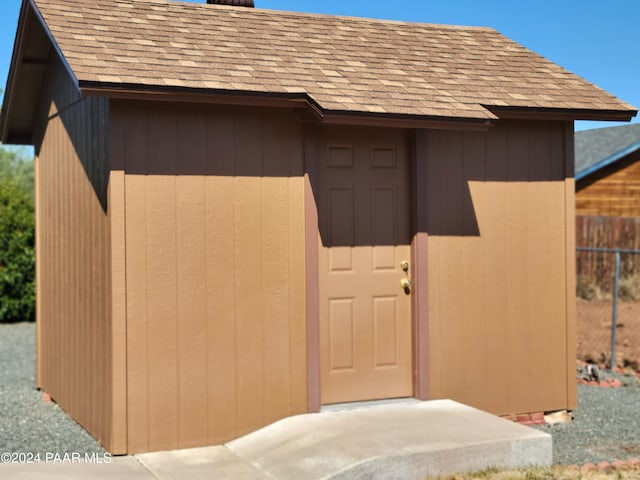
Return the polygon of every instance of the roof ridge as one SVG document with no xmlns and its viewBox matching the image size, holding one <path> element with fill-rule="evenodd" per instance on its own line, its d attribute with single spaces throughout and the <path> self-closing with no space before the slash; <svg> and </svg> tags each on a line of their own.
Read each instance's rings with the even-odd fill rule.
<svg viewBox="0 0 640 480">
<path fill-rule="evenodd" d="M 306 12 L 260 8 L 261 7 L 249 8 L 228 5 L 196 3 L 192 1 L 184 0 L 111 0 L 117 3 L 129 4 L 144 3 L 162 5 L 173 5 L 183 7 L 198 9 L 205 11 L 211 9 L 218 9 L 237 12 L 244 14 L 264 14 L 297 17 L 332 18 L 330 19 L 388 24 L 395 25 L 414 26 L 422 28 L 431 28 L 443 30 L 461 30 L 495 32 L 499 33 L 496 29 L 488 26 L 455 25 L 414 21 L 400 20 L 334 14 L 311 12 Z M 37 4 L 39 0 L 35 0 Z M 80 0 L 79 3 L 84 3 Z"/>
</svg>

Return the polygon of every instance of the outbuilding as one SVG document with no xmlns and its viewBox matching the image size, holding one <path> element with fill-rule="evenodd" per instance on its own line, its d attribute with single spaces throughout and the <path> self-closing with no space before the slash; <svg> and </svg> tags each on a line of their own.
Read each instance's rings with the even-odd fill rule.
<svg viewBox="0 0 640 480">
<path fill-rule="evenodd" d="M 577 132 L 575 137 L 576 189 L 576 214 L 584 216 L 624 217 L 640 217 L 640 124 L 636 123 L 629 125 L 601 128 Z"/>
<path fill-rule="evenodd" d="M 0 123 L 0 141 L 35 145 L 37 224 L 37 384 L 115 455 L 222 443 L 290 415 L 318 411 L 325 404 L 392 398 L 450 398 L 500 415 L 575 408 L 574 119 L 630 120 L 636 109 L 488 28 L 444 26 L 262 10 L 256 8 L 159 0 L 24 0 Z"/>
</svg>

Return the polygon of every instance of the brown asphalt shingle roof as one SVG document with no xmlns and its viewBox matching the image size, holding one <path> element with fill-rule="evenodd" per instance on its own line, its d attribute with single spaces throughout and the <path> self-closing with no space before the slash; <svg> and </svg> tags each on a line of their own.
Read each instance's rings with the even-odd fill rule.
<svg viewBox="0 0 640 480">
<path fill-rule="evenodd" d="M 92 82 L 272 93 L 306 93 L 326 111 L 371 112 L 407 115 L 485 119 L 495 118 L 483 105 L 493 106 L 599 110 L 634 110 L 631 106 L 488 28 L 460 27 L 387 21 L 155 0 L 35 0 L 36 5 L 77 79 L 81 82 Z"/>
</svg>

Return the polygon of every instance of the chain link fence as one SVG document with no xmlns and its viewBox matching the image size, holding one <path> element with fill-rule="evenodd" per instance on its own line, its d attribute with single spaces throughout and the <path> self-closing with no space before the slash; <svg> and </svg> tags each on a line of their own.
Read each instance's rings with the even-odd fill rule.
<svg viewBox="0 0 640 480">
<path fill-rule="evenodd" d="M 604 365 L 608 368 L 618 367 L 639 370 L 640 356 L 640 250 L 627 249 L 579 247 L 576 250 L 577 282 L 577 355 L 579 360 Z"/>
</svg>

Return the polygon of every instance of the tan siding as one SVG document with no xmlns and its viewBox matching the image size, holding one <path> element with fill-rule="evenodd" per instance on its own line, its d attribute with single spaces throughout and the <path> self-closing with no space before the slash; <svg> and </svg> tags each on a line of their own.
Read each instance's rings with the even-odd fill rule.
<svg viewBox="0 0 640 480">
<path fill-rule="evenodd" d="M 588 178 L 578 181 L 576 185 L 576 214 L 581 215 L 622 216 L 627 217 L 640 217 L 640 150 L 620 161 L 595 173 Z"/>
<path fill-rule="evenodd" d="M 107 131 L 108 102 L 104 100 L 81 98 L 63 67 L 57 61 L 52 61 L 36 120 L 39 129 L 36 146 L 38 301 L 38 385 L 52 396 L 63 408 L 109 449 L 115 442 L 112 426 L 112 359 L 110 318 L 111 314 L 110 227 L 107 205 L 108 194 Z"/>
<path fill-rule="evenodd" d="M 289 112 L 270 113 L 266 110 L 218 107 L 135 104 L 122 102 L 112 105 L 112 127 L 123 131 L 126 193 L 128 382 L 129 453 L 221 443 L 289 415 L 306 411 L 306 387 L 304 232 L 304 191 L 302 137 L 299 125 Z"/>
<path fill-rule="evenodd" d="M 566 196 L 564 123 L 503 122 L 486 133 L 423 131 L 418 133 L 418 142 L 426 143 L 426 176 L 421 183 L 427 186 L 428 279 L 430 358 L 430 398 L 452 398 L 500 414 L 559 409 L 570 407 L 568 371 L 573 367 L 567 353 L 571 335 L 567 294 L 573 275 L 566 257 L 569 236 L 565 227 L 568 203 L 573 200 Z"/>
</svg>

